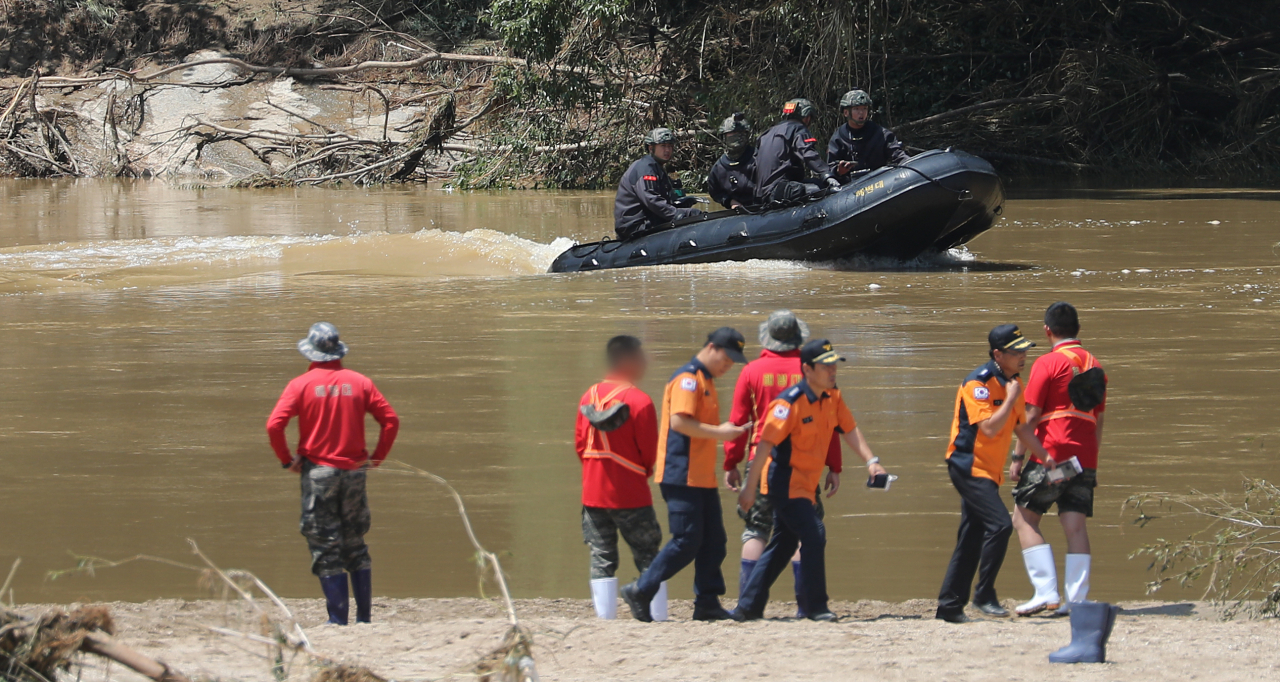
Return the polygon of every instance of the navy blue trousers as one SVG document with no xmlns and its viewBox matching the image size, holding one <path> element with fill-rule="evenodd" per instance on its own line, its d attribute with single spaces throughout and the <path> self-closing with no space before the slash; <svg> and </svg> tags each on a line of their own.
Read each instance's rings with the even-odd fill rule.
<svg viewBox="0 0 1280 682">
<path fill-rule="evenodd" d="M 822 520 L 818 517 L 815 504 L 804 498 L 783 499 L 772 496 L 774 523 L 773 536 L 751 574 L 737 608 L 739 612 L 751 617 L 762 617 L 771 586 L 788 566 L 799 545 L 801 559 L 800 565 L 806 614 L 813 615 L 829 611 L 825 575 L 825 527 Z"/>
<path fill-rule="evenodd" d="M 639 579 L 637 585 L 640 597 L 647 601 L 652 599 L 662 583 L 690 564 L 694 563 L 694 583 L 695 603 L 710 606 L 719 605 L 719 597 L 725 594 L 726 588 L 721 567 L 727 555 L 727 536 L 723 522 L 721 505 L 718 490 L 714 488 L 699 488 L 669 484 L 659 484 L 660 489 L 668 508 L 671 538 Z"/>
<path fill-rule="evenodd" d="M 978 579 L 973 590 L 973 601 L 978 604 L 999 603 L 994 586 L 1006 553 L 1013 527 L 1009 512 L 999 494 L 998 485 L 992 480 L 972 476 L 953 463 L 949 463 L 948 468 L 951 479 L 962 499 L 960 524 L 955 548 L 939 594 L 937 614 L 941 616 L 961 613 L 968 601 L 968 594 L 976 572 Z"/>
</svg>

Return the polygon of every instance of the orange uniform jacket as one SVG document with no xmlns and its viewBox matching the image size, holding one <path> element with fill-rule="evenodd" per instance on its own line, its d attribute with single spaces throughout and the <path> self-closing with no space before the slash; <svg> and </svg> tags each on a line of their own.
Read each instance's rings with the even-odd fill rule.
<svg viewBox="0 0 1280 682">
<path fill-rule="evenodd" d="M 1011 447 L 1014 428 L 1025 421 L 1025 401 L 1021 394 L 1002 430 L 994 437 L 984 436 L 979 428 L 979 423 L 992 417 L 1005 401 L 1007 380 L 994 360 L 978 368 L 967 377 L 958 391 L 949 445 L 946 458 L 971 476 L 990 479 L 998 484 L 1002 483 L 1004 467 Z"/>
<path fill-rule="evenodd" d="M 766 492 L 776 497 L 785 495 L 788 499 L 803 498 L 814 501 L 828 453 L 829 445 L 834 434 L 851 432 L 857 425 L 838 388 L 829 390 L 819 396 L 803 380 L 780 395 L 769 407 L 760 438 L 775 444 L 768 471 Z"/>
<path fill-rule="evenodd" d="M 717 447 L 714 438 L 694 438 L 678 433 L 670 428 L 671 417 L 676 414 L 688 415 L 705 424 L 714 425 L 719 424 L 719 404 L 714 380 L 704 365 L 695 358 L 675 372 L 666 386 L 663 398 L 655 479 L 659 483 L 701 488 L 718 488 L 716 472 Z"/>
</svg>

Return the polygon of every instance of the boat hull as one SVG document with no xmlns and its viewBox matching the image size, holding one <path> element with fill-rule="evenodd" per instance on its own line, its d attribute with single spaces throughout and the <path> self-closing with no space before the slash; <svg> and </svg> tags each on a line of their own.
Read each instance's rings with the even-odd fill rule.
<svg viewBox="0 0 1280 682">
<path fill-rule="evenodd" d="M 940 252 L 966 243 L 996 224 L 1004 200 L 1003 187 L 996 172 L 986 161 L 963 152 L 935 150 L 918 155 L 901 166 L 882 168 L 862 176 L 842 190 L 801 203 L 752 214 L 724 211 L 703 214 L 667 229 L 626 241 L 607 241 L 576 245 L 558 256 L 549 271 L 568 272 L 668 264 L 689 264 L 760 259 L 815 261 L 832 261 L 859 255 L 909 260 L 930 252 Z"/>
</svg>

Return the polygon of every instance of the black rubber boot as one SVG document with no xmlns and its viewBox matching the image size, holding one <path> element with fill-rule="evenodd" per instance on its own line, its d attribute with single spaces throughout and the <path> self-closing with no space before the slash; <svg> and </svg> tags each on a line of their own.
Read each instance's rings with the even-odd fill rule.
<svg viewBox="0 0 1280 682">
<path fill-rule="evenodd" d="M 1072 635 L 1072 643 L 1049 655 L 1049 661 L 1053 663 L 1105 663 L 1107 641 L 1111 633 L 1119 607 L 1104 603 L 1086 601 L 1072 604 L 1070 619 Z"/>
<path fill-rule="evenodd" d="M 347 626 L 349 615 L 349 594 L 347 573 L 319 578 L 325 596 L 328 614 L 328 623 Z"/>
<path fill-rule="evenodd" d="M 356 604 L 356 623 L 371 623 L 372 596 L 371 579 L 371 569 L 362 569 L 351 574 L 351 584 Z"/>
</svg>

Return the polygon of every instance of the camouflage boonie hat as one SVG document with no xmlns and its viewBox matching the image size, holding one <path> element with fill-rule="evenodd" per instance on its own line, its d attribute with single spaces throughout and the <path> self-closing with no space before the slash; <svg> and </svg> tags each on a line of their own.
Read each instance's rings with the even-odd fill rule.
<svg viewBox="0 0 1280 682">
<path fill-rule="evenodd" d="M 327 322 L 317 322 L 310 327 L 307 337 L 297 342 L 297 348 L 302 355 L 312 362 L 329 362 L 341 359 L 348 353 L 348 346 L 339 339 L 339 332 L 335 326 Z"/>
</svg>

